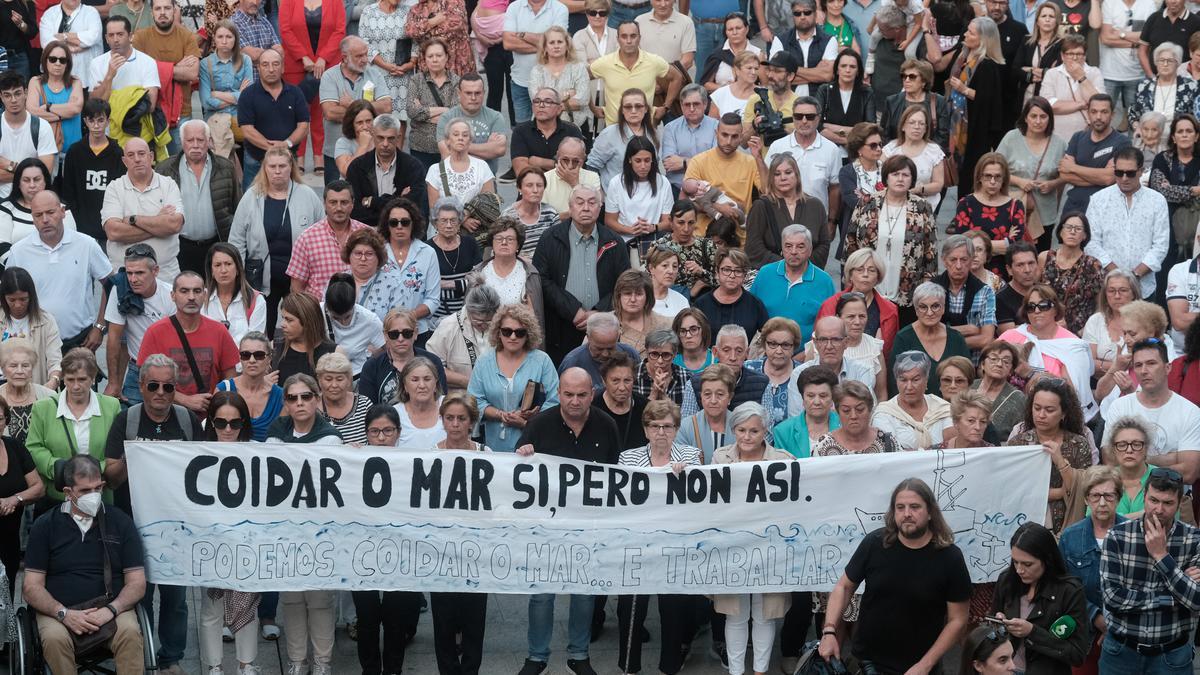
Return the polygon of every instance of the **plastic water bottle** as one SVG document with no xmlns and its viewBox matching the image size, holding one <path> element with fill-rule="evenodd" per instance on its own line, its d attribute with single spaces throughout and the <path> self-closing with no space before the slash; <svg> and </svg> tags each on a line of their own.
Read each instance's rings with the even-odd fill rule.
<svg viewBox="0 0 1200 675">
<path fill-rule="evenodd" d="M 371 81 L 368 80 L 364 85 L 362 95 L 363 99 L 367 101 L 374 101 L 375 97 L 375 84 Z"/>
</svg>

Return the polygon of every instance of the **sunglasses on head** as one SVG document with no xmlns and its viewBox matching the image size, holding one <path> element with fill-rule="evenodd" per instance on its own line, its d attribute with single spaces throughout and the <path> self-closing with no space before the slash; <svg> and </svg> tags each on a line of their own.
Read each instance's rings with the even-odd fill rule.
<svg viewBox="0 0 1200 675">
<path fill-rule="evenodd" d="M 500 327 L 501 336 L 510 338 L 512 337 L 525 338 L 528 334 L 528 330 L 525 328 L 518 328 Z"/>
<path fill-rule="evenodd" d="M 148 381 L 146 385 L 147 390 L 152 393 L 157 392 L 161 389 L 166 393 L 174 393 L 176 386 L 174 383 L 168 382 Z"/>
<path fill-rule="evenodd" d="M 1029 302 L 1025 304 L 1026 313 L 1039 312 L 1047 312 L 1053 310 L 1055 305 L 1051 300 L 1044 300 L 1037 302 Z"/>
<path fill-rule="evenodd" d="M 412 218 L 392 218 L 388 220 L 388 226 L 392 228 L 399 226 L 406 227 L 410 227 L 412 224 Z"/>
<path fill-rule="evenodd" d="M 228 419 L 217 417 L 213 417 L 212 422 L 215 429 L 220 430 L 230 429 L 237 430 L 241 430 L 244 425 L 244 420 L 240 418 L 232 419 Z"/>
<path fill-rule="evenodd" d="M 412 339 L 415 334 L 415 330 L 411 329 L 397 329 L 393 330 L 386 331 L 386 336 L 393 341 L 401 338 L 402 337 L 406 340 Z"/>
<path fill-rule="evenodd" d="M 317 395 L 313 392 L 309 391 L 298 394 L 286 394 L 285 398 L 287 402 L 294 403 L 301 400 L 306 402 L 313 400 Z"/>
<path fill-rule="evenodd" d="M 268 356 L 267 352 L 262 350 L 248 351 L 250 350 L 243 350 L 239 352 L 240 360 L 247 361 L 253 360 L 258 361 L 266 360 Z"/>
</svg>

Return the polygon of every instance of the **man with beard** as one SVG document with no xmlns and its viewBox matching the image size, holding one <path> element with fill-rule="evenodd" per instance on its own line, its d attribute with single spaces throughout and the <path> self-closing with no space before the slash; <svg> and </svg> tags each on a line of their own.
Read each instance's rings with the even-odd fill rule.
<svg viewBox="0 0 1200 675">
<path fill-rule="evenodd" d="M 1040 281 L 1043 272 L 1038 264 L 1036 248 L 1029 242 L 1019 241 L 1013 243 L 1006 254 L 1006 266 L 1010 276 L 1009 282 L 995 297 L 995 312 L 996 332 L 1000 334 L 1017 326 L 1019 310 L 1032 286 Z"/>
<path fill-rule="evenodd" d="M 921 479 L 913 478 L 903 480 L 893 491 L 884 526 L 868 534 L 859 545 L 830 596 L 818 651 L 823 659 L 841 657 L 842 615 L 858 587 L 866 583 L 851 649 L 865 671 L 885 673 L 927 673 L 939 671 L 943 655 L 956 644 L 967 624 L 971 579 L 962 554 L 929 486 Z"/>
<path fill-rule="evenodd" d="M 354 100 L 363 99 L 366 86 L 370 83 L 374 88 L 372 107 L 377 115 L 391 113 L 393 108 L 392 93 L 387 84 L 383 72 L 377 67 L 369 64 L 367 43 L 359 36 L 349 35 L 340 42 L 342 61 L 338 66 L 326 69 L 320 79 L 319 94 L 324 124 L 324 142 L 323 149 L 326 186 L 341 177 L 333 158 L 337 139 L 341 137 L 341 126 L 346 109 Z"/>
<path fill-rule="evenodd" d="M 1114 106 L 1113 97 L 1100 93 L 1090 97 L 1086 111 L 1088 128 L 1077 132 L 1070 138 L 1065 155 L 1059 162 L 1060 178 L 1073 187 L 1067 194 L 1062 213 L 1085 212 L 1091 196 L 1105 187 L 1112 185 L 1117 181 L 1113 172 L 1116 151 L 1131 144 L 1129 137 L 1116 131 L 1112 125 Z"/>
<path fill-rule="evenodd" d="M 195 33 L 175 22 L 176 0 L 153 0 L 151 7 L 154 25 L 140 29 L 133 35 L 132 42 L 134 48 L 143 52 L 160 64 L 173 64 L 172 82 L 164 82 L 158 98 L 159 105 L 171 126 L 172 143 L 168 151 L 172 154 L 177 152 L 181 141 L 178 123 L 191 117 L 192 83 L 198 80 L 200 51 Z"/>
<path fill-rule="evenodd" d="M 1182 476 L 1174 469 L 1156 468 L 1151 471 L 1145 484 L 1143 516 L 1113 525 L 1104 541 L 1101 556 L 1100 577 L 1107 631 L 1101 651 L 1099 671 L 1103 673 L 1171 672 L 1190 668 L 1193 650 L 1191 639 L 1197 627 L 1197 613 L 1200 609 L 1200 583 L 1186 572 L 1200 557 L 1200 531 L 1176 519 L 1184 490 Z"/>
<path fill-rule="evenodd" d="M 171 295 L 176 307 L 176 314 L 158 320 L 147 329 L 139 350 L 138 363 L 142 365 L 150 354 L 165 354 L 177 363 L 179 373 L 174 394 L 174 402 L 184 406 L 199 416 L 204 416 L 208 402 L 219 381 L 237 375 L 236 368 L 240 360 L 238 349 L 224 325 L 200 314 L 207 296 L 203 278 L 197 273 L 185 270 L 174 281 Z"/>
</svg>

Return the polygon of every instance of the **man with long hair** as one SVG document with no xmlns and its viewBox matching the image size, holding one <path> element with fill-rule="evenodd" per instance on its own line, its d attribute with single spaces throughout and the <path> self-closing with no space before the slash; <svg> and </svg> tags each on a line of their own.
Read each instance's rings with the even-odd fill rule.
<svg viewBox="0 0 1200 675">
<path fill-rule="evenodd" d="M 867 534 L 851 558 L 829 599 L 826 622 L 821 632 L 820 655 L 827 659 L 841 656 L 839 630 L 844 610 L 861 583 L 867 582 L 851 652 L 860 663 L 882 673 L 939 672 L 942 657 L 956 643 L 967 624 L 971 581 L 961 552 L 928 484 L 916 477 L 902 480 L 892 492 L 884 527 Z"/>
</svg>

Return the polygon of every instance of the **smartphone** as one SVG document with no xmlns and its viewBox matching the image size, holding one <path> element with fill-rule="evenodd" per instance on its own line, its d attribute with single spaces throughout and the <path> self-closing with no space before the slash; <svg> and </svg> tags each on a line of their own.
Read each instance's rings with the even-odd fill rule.
<svg viewBox="0 0 1200 675">
<path fill-rule="evenodd" d="M 983 619 L 984 622 L 993 624 L 998 625 L 1005 625 L 1005 620 L 996 617 L 990 616 L 984 616 Z"/>
</svg>

